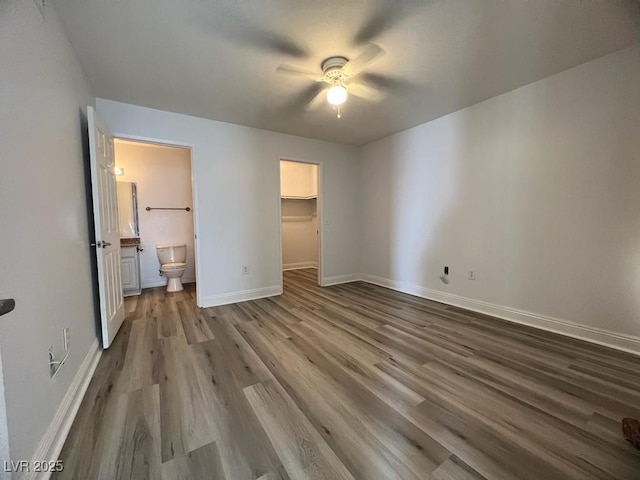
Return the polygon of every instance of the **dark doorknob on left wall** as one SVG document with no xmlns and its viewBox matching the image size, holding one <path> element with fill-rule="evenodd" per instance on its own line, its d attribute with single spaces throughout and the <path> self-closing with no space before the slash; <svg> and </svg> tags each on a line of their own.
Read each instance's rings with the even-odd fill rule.
<svg viewBox="0 0 640 480">
<path fill-rule="evenodd" d="M 1 316 L 10 312 L 15 309 L 15 300 L 13 299 L 4 299 L 0 300 L 0 316 Z"/>
</svg>

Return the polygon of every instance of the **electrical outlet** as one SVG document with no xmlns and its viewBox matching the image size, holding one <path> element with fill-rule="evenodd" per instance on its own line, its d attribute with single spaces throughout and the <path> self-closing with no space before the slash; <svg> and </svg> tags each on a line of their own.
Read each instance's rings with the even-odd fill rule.
<svg viewBox="0 0 640 480">
<path fill-rule="evenodd" d="M 444 275 L 448 275 L 449 273 L 449 268 L 448 266 L 444 266 Z"/>
<path fill-rule="evenodd" d="M 248 275 L 249 273 L 249 267 L 247 265 L 243 265 L 242 268 L 242 272 L 244 275 Z"/>
<path fill-rule="evenodd" d="M 63 330 L 64 342 L 64 349 L 66 353 L 69 350 L 70 346 L 70 327 L 66 326 Z"/>
<path fill-rule="evenodd" d="M 476 275 L 475 270 L 469 270 L 468 275 L 468 279 L 471 280 L 476 280 Z"/>
</svg>

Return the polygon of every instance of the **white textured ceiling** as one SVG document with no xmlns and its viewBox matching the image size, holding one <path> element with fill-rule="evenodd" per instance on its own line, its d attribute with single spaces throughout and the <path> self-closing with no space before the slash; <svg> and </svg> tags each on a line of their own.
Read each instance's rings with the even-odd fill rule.
<svg viewBox="0 0 640 480">
<path fill-rule="evenodd" d="M 348 0 L 338 1 L 300 0 L 55 0 L 55 7 L 98 97 L 275 131 L 343 143 L 361 145 L 433 119 L 532 82 L 640 41 L 640 4 L 633 0 Z M 351 96 L 343 109 L 343 118 L 338 120 L 329 105 L 309 113 L 303 108 L 319 86 L 304 79 L 277 74 L 276 67 L 283 63 L 320 72 L 320 62 L 331 55 L 354 57 L 371 41 L 388 53 L 371 65 L 361 79 L 386 91 L 385 99 L 375 104 Z"/>
</svg>

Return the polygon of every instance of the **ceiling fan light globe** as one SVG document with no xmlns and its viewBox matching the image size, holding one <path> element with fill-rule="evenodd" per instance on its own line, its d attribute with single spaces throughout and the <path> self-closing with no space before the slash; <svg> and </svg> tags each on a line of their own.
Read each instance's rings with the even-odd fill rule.
<svg viewBox="0 0 640 480">
<path fill-rule="evenodd" d="M 347 97 L 347 92 L 346 88 L 340 85 L 334 85 L 328 90 L 326 95 L 328 103 L 335 106 L 342 105 L 346 101 Z"/>
</svg>

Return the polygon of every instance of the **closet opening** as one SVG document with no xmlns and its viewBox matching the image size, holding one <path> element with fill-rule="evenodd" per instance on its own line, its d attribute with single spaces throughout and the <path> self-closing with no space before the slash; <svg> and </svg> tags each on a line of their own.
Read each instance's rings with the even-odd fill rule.
<svg viewBox="0 0 640 480">
<path fill-rule="evenodd" d="M 319 213 L 321 209 L 319 164 L 289 159 L 280 159 L 280 184 L 281 220 L 281 246 L 282 272 L 297 270 L 312 276 L 316 279 L 317 285 L 321 284 L 322 249 L 321 244 L 321 223 L 319 219 Z"/>
</svg>

